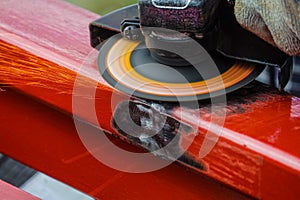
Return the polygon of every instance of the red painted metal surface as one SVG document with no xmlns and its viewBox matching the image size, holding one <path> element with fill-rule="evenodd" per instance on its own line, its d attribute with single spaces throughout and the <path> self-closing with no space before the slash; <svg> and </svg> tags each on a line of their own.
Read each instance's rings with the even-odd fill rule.
<svg viewBox="0 0 300 200">
<path fill-rule="evenodd" d="M 38 200 L 39 198 L 33 196 L 11 185 L 7 183 L 0 180 L 0 199 L 5 200 L 19 200 L 17 199 L 24 200 Z"/>
<path fill-rule="evenodd" d="M 227 114 L 221 137 L 211 153 L 203 159 L 210 167 L 212 177 L 227 177 L 230 182 L 231 173 L 239 173 L 239 175 L 245 175 L 234 179 L 240 186 L 259 192 L 259 196 L 266 198 L 282 198 L 295 199 L 300 187 L 299 179 L 300 161 L 300 152 L 298 147 L 299 141 L 300 109 L 300 98 L 290 96 L 285 94 L 273 93 L 267 92 L 255 93 L 253 102 L 236 103 L 237 109 L 229 105 L 230 110 Z M 182 113 L 175 110 L 174 115 L 180 115 L 183 120 L 192 123 L 199 123 L 206 127 L 210 125 L 205 119 L 196 120 L 192 118 L 194 110 L 184 110 Z M 191 154 L 197 155 L 202 143 L 193 143 L 189 150 Z M 199 142 L 203 136 L 199 135 L 195 140 Z M 196 111 L 201 113 L 201 109 Z M 232 169 L 227 167 L 232 165 Z M 218 164 L 215 163 L 218 159 Z M 231 182 L 230 184 L 236 184 Z"/>
<path fill-rule="evenodd" d="M 64 112 L 71 113 L 92 124 L 100 123 L 101 127 L 110 133 L 116 133 L 111 126 L 113 109 L 110 109 L 112 93 L 116 93 L 116 102 L 120 102 L 128 98 L 115 91 L 106 84 L 99 76 L 95 63 L 98 52 L 89 47 L 88 23 L 99 16 L 59 1 L 41 1 L 31 0 L 24 2 L 13 0 L 0 2 L 1 13 L 0 22 L 0 80 L 43 102 Z M 240 95 L 232 96 L 222 113 L 227 112 L 223 131 L 211 153 L 202 159 L 199 158 L 199 152 L 209 127 L 217 129 L 217 125 L 208 123 L 213 115 L 218 117 L 218 113 L 211 113 L 209 106 L 202 105 L 200 109 L 189 109 L 182 107 L 173 107 L 170 111 L 172 116 L 183 121 L 192 126 L 199 122 L 198 134 L 187 152 L 194 160 L 206 166 L 205 170 L 197 171 L 257 198 L 272 199 L 288 198 L 293 199 L 300 194 L 300 152 L 298 147 L 300 140 L 300 116 L 299 112 L 300 102 L 299 98 L 280 93 L 258 84 L 254 91 L 244 96 Z M 75 129 L 70 130 L 69 125 L 62 125 L 59 131 L 56 127 L 60 120 L 54 121 L 55 116 L 43 110 L 35 113 L 31 110 L 23 111 L 39 116 L 31 121 L 23 115 L 17 115 L 15 104 L 11 104 L 12 108 L 2 114 L 1 128 L 6 129 L 1 134 L 0 146 L 2 151 L 49 174 L 76 186 L 84 191 L 94 194 L 103 187 L 95 182 L 89 183 L 90 178 L 83 178 L 84 171 L 94 172 L 98 170 L 96 161 L 86 163 L 90 168 L 81 170 L 79 175 L 82 179 L 82 184 L 76 183 L 80 178 L 72 179 L 80 168 L 62 168 L 62 160 L 84 160 L 89 154 L 76 146 L 82 145 L 79 139 L 74 139 Z M 183 181 L 178 181 L 176 188 L 185 187 L 185 196 L 188 187 L 198 187 L 197 180 L 193 181 L 193 175 L 182 175 Z M 75 111 L 72 107 L 73 84 L 76 78 L 78 86 L 84 93 L 74 93 L 80 97 L 75 106 L 83 108 Z M 95 103 L 90 95 L 94 88 L 96 92 L 95 106 L 97 111 L 98 119 L 92 117 L 89 105 Z M 159 171 L 157 177 L 166 176 L 172 180 L 175 173 L 172 165 L 171 169 Z M 103 177 L 103 183 L 115 175 L 105 170 L 96 176 Z M 118 183 L 114 186 L 120 189 L 122 181 L 126 184 L 127 179 L 119 178 L 117 171 L 115 177 Z M 39 121 L 37 118 L 52 119 L 51 123 Z M 52 165 L 43 161 L 46 157 L 56 164 Z M 36 142 L 43 139 L 48 142 L 40 143 Z M 155 179 L 149 178 L 150 182 L 155 183 Z M 35 146 L 35 154 L 30 153 Z M 132 174 L 132 187 L 135 180 Z M 11 97 L 3 102 L 9 101 L 13 101 Z M 24 125 L 24 118 L 29 121 Z M 12 132 L 11 127 L 18 127 Z M 187 186 L 186 182 L 194 183 Z M 8 113 L 15 113 L 8 117 Z M 140 186 L 142 190 L 148 190 Z M 16 106 L 21 103 L 15 102 Z"/>
<path fill-rule="evenodd" d="M 224 197 L 231 199 L 251 199 L 213 180 L 202 175 L 197 174 L 175 164 L 155 172 L 138 174 L 126 173 L 117 171 L 106 166 L 93 157 L 93 156 L 85 147 L 82 143 L 77 133 L 72 119 L 64 114 L 35 101 L 31 98 L 15 92 L 11 90 L 0 92 L 0 151 L 28 165 L 70 185 L 98 199 L 189 199 L 224 199 Z M 82 123 L 91 139 L 98 141 L 99 130 L 86 124 Z M 134 151 L 141 151 L 136 148 L 112 137 L 109 138 L 119 146 Z M 98 143 L 92 151 L 98 151 L 105 150 L 107 143 Z"/>
</svg>

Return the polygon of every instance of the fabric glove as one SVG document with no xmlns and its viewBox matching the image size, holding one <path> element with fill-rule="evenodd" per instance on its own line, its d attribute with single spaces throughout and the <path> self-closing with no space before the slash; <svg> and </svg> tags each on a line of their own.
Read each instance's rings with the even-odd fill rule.
<svg viewBox="0 0 300 200">
<path fill-rule="evenodd" d="M 235 4 L 234 8 L 237 21 L 241 24 L 242 27 L 252 32 L 264 40 L 273 45 L 276 46 L 284 52 L 290 55 L 300 55 L 300 0 L 235 0 Z"/>
</svg>

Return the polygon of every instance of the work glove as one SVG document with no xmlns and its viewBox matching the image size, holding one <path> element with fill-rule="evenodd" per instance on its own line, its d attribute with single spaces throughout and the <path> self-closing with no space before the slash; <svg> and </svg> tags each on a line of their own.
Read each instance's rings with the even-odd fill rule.
<svg viewBox="0 0 300 200">
<path fill-rule="evenodd" d="M 264 40 L 280 49 L 284 52 L 290 55 L 300 55 L 300 0 L 235 0 L 235 4 L 234 9 L 236 18 L 242 27 L 252 32 Z"/>
</svg>

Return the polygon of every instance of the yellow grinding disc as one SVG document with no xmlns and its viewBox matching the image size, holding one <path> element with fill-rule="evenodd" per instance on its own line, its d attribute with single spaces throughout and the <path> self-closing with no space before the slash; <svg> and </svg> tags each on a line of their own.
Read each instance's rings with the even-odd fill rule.
<svg viewBox="0 0 300 200">
<path fill-rule="evenodd" d="M 183 66 L 179 67 L 167 66 L 159 63 L 153 59 L 143 43 L 124 39 L 120 37 L 113 37 L 104 44 L 100 51 L 98 62 L 98 66 L 102 75 L 107 82 L 117 89 L 130 95 L 153 100 L 166 101 L 187 101 L 196 99 L 200 100 L 223 94 L 224 91 L 229 92 L 239 89 L 255 79 L 262 70 L 262 66 L 257 66 L 252 63 L 243 61 L 236 61 L 222 56 L 215 52 L 211 56 L 215 62 L 220 72 L 218 75 L 209 78 L 205 80 L 194 70 L 192 66 Z"/>
</svg>

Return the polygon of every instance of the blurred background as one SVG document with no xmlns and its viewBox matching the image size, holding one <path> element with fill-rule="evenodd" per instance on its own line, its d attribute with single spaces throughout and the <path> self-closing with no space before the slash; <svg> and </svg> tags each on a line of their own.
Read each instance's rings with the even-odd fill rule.
<svg viewBox="0 0 300 200">
<path fill-rule="evenodd" d="M 87 9 L 98 14 L 103 15 L 118 8 L 124 7 L 124 6 L 137 3 L 137 0 L 64 0 L 66 1 L 79 6 Z"/>
</svg>

